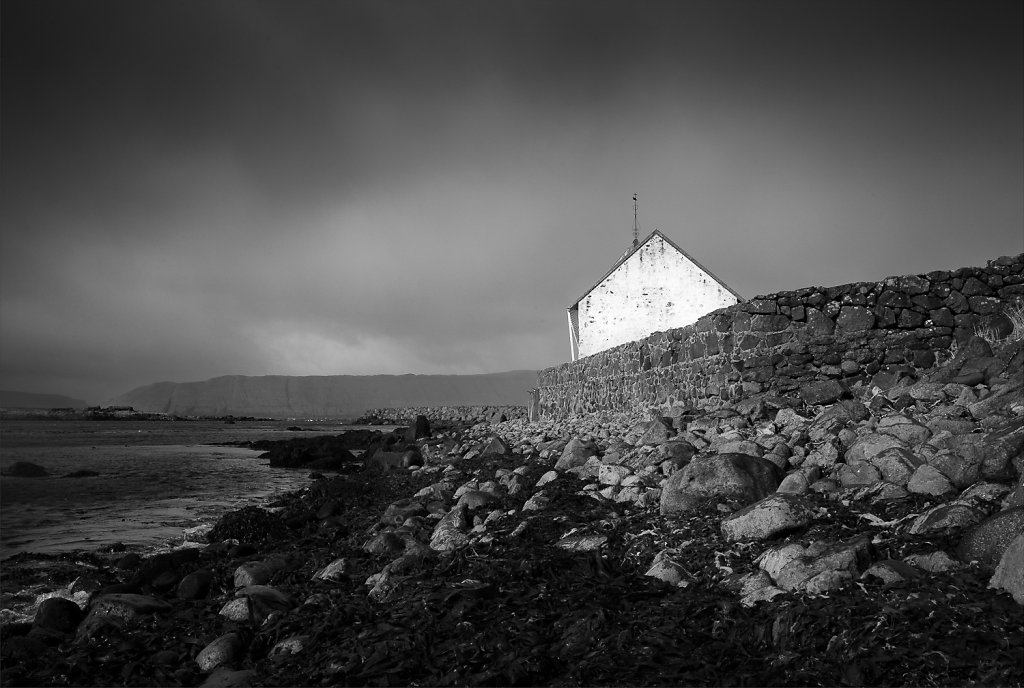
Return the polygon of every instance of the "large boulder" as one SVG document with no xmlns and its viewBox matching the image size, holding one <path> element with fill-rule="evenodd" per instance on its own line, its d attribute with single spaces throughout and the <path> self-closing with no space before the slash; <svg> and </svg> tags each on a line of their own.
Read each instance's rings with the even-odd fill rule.
<svg viewBox="0 0 1024 688">
<path fill-rule="evenodd" d="M 867 461 L 887 450 L 895 448 L 908 448 L 902 441 L 891 435 L 878 433 L 869 433 L 858 438 L 845 452 L 845 463 L 854 464 Z"/>
<path fill-rule="evenodd" d="M 883 417 L 879 420 L 876 428 L 878 433 L 889 435 L 898 439 L 909 446 L 921 445 L 931 437 L 932 433 L 927 427 L 900 413 L 895 413 Z"/>
<path fill-rule="evenodd" d="M 415 448 L 402 452 L 377 451 L 364 461 L 364 470 L 374 472 L 387 472 L 392 470 L 407 469 L 413 466 L 423 466 L 422 456 Z"/>
<path fill-rule="evenodd" d="M 481 455 L 507 455 L 511 453 L 511 450 L 507 443 L 500 437 L 496 435 L 492 435 L 481 442 L 477 449 Z"/>
<path fill-rule="evenodd" d="M 672 474 L 665 485 L 661 496 L 660 511 L 663 515 L 693 511 L 704 501 L 710 498 L 733 499 L 749 504 L 772 494 L 781 482 L 781 470 L 773 463 L 762 458 L 743 454 L 733 453 L 695 458 L 683 469 Z"/>
<path fill-rule="evenodd" d="M 1009 413 L 1013 407 L 1021 404 L 1024 397 L 1024 381 L 1017 379 L 1010 383 L 993 389 L 991 395 L 973 404 L 968 407 L 972 417 L 980 421 L 997 415 Z"/>
<path fill-rule="evenodd" d="M 281 441 L 261 441 L 252 443 L 253 449 L 266 450 L 260 457 L 269 460 L 271 467 L 292 468 L 307 467 L 322 470 L 339 470 L 347 464 L 354 464 L 358 459 L 349 451 L 355 438 L 350 439 L 347 434 L 340 436 L 325 436 L 310 438 L 297 438 Z"/>
<path fill-rule="evenodd" d="M 818 405 L 831 403 L 836 401 L 848 394 L 847 390 L 840 382 L 833 380 L 827 380 L 807 383 L 800 388 L 799 393 L 802 400 L 808 405 Z"/>
<path fill-rule="evenodd" d="M 808 492 L 811 485 L 821 478 L 822 473 L 820 467 L 816 466 L 805 466 L 789 473 L 782 481 L 776 490 L 781 493 L 796 494 L 804 494 Z"/>
<path fill-rule="evenodd" d="M 584 465 L 590 457 L 598 455 L 599 451 L 598 446 L 592 441 L 572 438 L 565 447 L 561 456 L 556 463 L 554 469 L 558 471 L 562 471 L 579 466 Z"/>
<path fill-rule="evenodd" d="M 978 561 L 983 568 L 993 572 L 1007 548 L 1012 541 L 1024 533 L 1024 506 L 1003 511 L 968 529 L 964 533 L 957 550 L 957 556 L 964 562 Z"/>
<path fill-rule="evenodd" d="M 938 496 L 954 491 L 955 487 L 946 475 L 933 466 L 925 464 L 917 467 L 905 486 L 910 493 Z"/>
<path fill-rule="evenodd" d="M 172 606 L 164 600 L 146 595 L 126 593 L 114 593 L 99 595 L 90 602 L 89 611 L 84 620 L 77 626 L 77 638 L 81 640 L 92 637 L 105 627 L 112 626 L 123 629 L 127 624 L 137 623 L 153 614 L 165 613 L 172 610 Z"/>
<path fill-rule="evenodd" d="M 417 416 L 413 424 L 406 429 L 405 439 L 409 442 L 414 442 L 417 440 L 431 437 L 431 429 L 429 421 L 426 416 L 421 414 Z"/>
<path fill-rule="evenodd" d="M 967 528 L 977 524 L 983 520 L 986 514 L 972 505 L 953 501 L 946 504 L 940 504 L 923 513 L 913 520 L 907 529 L 908 533 L 912 535 L 921 535 L 953 528 Z"/>
<path fill-rule="evenodd" d="M 876 467 L 869 463 L 863 462 L 855 464 L 838 464 L 836 473 L 835 474 L 841 486 L 845 488 L 852 487 L 861 487 L 874 485 L 882 480 L 881 472 Z"/>
<path fill-rule="evenodd" d="M 83 612 L 75 602 L 59 597 L 53 597 L 45 600 L 40 604 L 33 621 L 34 626 L 45 629 L 65 633 L 73 632 L 84 617 Z"/>
<path fill-rule="evenodd" d="M 813 513 L 803 498 L 796 495 L 778 492 L 729 516 L 722 521 L 721 528 L 724 538 L 729 541 L 748 540 L 752 539 L 761 540 L 770 538 L 802 528 L 810 523 Z"/>
<path fill-rule="evenodd" d="M 1024 605 L 1024 533 L 1016 537 L 1008 546 L 1004 552 L 994 574 L 989 583 L 989 587 L 1004 590 L 1010 593 L 1018 604 Z"/>
<path fill-rule="evenodd" d="M 817 541 L 806 547 L 793 543 L 766 550 L 758 560 L 759 567 L 768 573 L 779 588 L 791 591 L 805 591 L 812 594 L 819 594 L 844 587 L 859 577 L 860 573 L 870 562 L 870 542 L 868 536 L 857 536 L 848 540 L 837 542 Z"/>
<path fill-rule="evenodd" d="M 430 548 L 436 551 L 447 552 L 460 548 L 469 541 L 468 531 L 472 524 L 467 508 L 460 504 L 450 510 L 436 525 L 430 540 Z"/>
<path fill-rule="evenodd" d="M 1016 418 L 1003 423 L 985 435 L 984 446 L 985 453 L 981 469 L 982 477 L 989 479 L 1012 479 L 1014 468 L 1012 462 L 1024 456 L 1024 418 Z"/>
<path fill-rule="evenodd" d="M 897 485 L 905 487 L 919 466 L 923 464 L 924 460 L 906 448 L 894 447 L 882 451 L 868 459 L 868 463 L 878 469 L 884 481 Z"/>
<path fill-rule="evenodd" d="M 288 532 L 287 527 L 280 515 L 254 506 L 248 506 L 223 515 L 207 534 L 208 541 L 212 543 L 230 539 L 236 539 L 242 542 L 255 543 L 285 536 Z"/>
<path fill-rule="evenodd" d="M 635 444 L 638 446 L 649 445 L 660 445 L 665 443 L 675 434 L 671 424 L 664 419 L 660 418 L 656 418 L 645 424 L 637 428 L 632 432 L 639 434 Z"/>
<path fill-rule="evenodd" d="M 219 667 L 232 664 L 242 657 L 245 651 L 245 646 L 240 634 L 236 632 L 229 632 L 217 638 L 202 649 L 195 658 L 196 663 L 201 671 L 205 673 L 211 672 Z"/>
<path fill-rule="evenodd" d="M 842 429 L 870 417 L 870 411 L 862 402 L 852 400 L 843 400 L 829 406 L 816 415 L 808 427 L 808 434 L 812 441 L 819 442 L 838 434 Z"/>
</svg>

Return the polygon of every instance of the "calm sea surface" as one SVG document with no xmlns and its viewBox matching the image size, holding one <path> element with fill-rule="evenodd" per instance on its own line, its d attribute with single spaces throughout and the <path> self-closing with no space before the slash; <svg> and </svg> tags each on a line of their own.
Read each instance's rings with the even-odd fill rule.
<svg viewBox="0 0 1024 688">
<path fill-rule="evenodd" d="M 20 460 L 43 466 L 50 475 L 42 478 L 0 477 L 0 559 L 21 552 L 52 553 L 73 550 L 89 550 L 120 542 L 134 548 L 156 548 L 181 544 L 183 529 L 214 522 L 222 513 L 249 505 L 263 505 L 278 494 L 309 485 L 309 470 L 272 468 L 253 450 L 221 446 L 216 443 L 340 434 L 351 426 L 289 421 L 240 422 L 233 424 L 211 421 L 4 421 L 0 421 L 0 469 Z M 74 478 L 61 476 L 80 470 L 96 471 L 99 476 Z M 300 426 L 302 431 L 286 430 L 290 426 Z"/>
</svg>

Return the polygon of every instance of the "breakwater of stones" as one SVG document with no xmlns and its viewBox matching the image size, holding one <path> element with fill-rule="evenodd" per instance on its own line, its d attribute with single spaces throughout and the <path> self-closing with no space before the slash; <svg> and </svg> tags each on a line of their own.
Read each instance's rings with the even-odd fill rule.
<svg viewBox="0 0 1024 688">
<path fill-rule="evenodd" d="M 447 423 L 458 422 L 472 424 L 482 422 L 496 423 L 508 420 L 525 419 L 527 415 L 527 406 L 482 405 L 478 406 L 439 406 L 417 407 L 379 408 L 367 410 L 364 415 L 355 421 L 356 424 L 370 424 L 403 425 L 413 423 L 418 416 L 424 416 L 434 423 L 440 422 Z"/>
<path fill-rule="evenodd" d="M 885 370 L 899 375 L 899 369 L 928 368 L 950 361 L 958 346 L 980 332 L 998 340 L 1013 330 L 1012 318 L 1024 308 L 1024 253 L 990 260 L 986 267 L 971 267 L 887 278 L 878 282 L 861 282 L 832 287 L 812 287 L 766 295 L 708 314 L 691 325 L 653 334 L 646 338 L 540 372 L 537 399 L 541 418 L 561 418 L 598 411 L 624 412 L 653 408 L 665 411 L 676 405 L 712 409 L 745 396 L 763 393 L 788 396 L 814 381 L 832 381 L 848 388 Z"/>
</svg>

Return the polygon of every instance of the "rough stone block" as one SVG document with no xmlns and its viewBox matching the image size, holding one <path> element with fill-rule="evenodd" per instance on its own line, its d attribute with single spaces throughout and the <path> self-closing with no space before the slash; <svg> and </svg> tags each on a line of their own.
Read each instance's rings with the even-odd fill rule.
<svg viewBox="0 0 1024 688">
<path fill-rule="evenodd" d="M 854 332 L 866 330 L 872 328 L 875 322 L 875 317 L 873 313 L 863 306 L 843 306 L 836 321 L 836 329 L 840 332 Z"/>
</svg>

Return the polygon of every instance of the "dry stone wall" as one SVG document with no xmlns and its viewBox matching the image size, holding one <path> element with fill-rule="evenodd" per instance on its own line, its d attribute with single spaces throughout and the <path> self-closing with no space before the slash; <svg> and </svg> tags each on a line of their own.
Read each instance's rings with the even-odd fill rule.
<svg viewBox="0 0 1024 688">
<path fill-rule="evenodd" d="M 931 367 L 950 357 L 955 343 L 963 342 L 982 330 L 1003 337 L 1014 329 L 1009 313 L 1024 306 L 1024 254 L 990 260 L 986 267 L 933 272 L 825 288 L 814 287 L 762 296 L 710 313 L 689 326 L 660 332 L 579 360 L 541 371 L 539 375 L 539 406 L 541 418 L 560 418 L 598 411 L 629 412 L 682 405 L 711 409 L 731 399 L 758 393 L 790 396 L 808 382 L 832 379 L 851 385 L 892 366 Z"/>
</svg>

